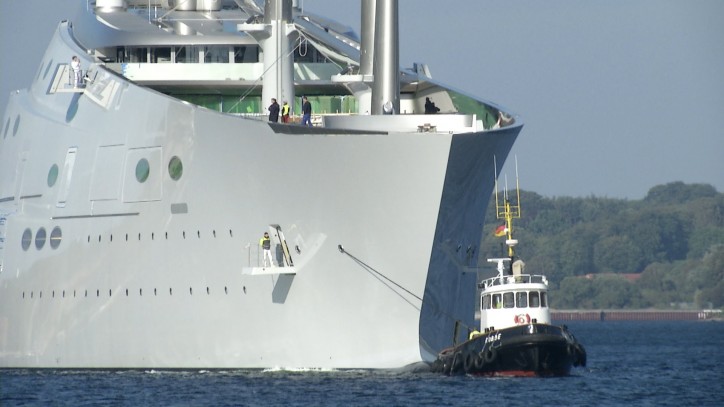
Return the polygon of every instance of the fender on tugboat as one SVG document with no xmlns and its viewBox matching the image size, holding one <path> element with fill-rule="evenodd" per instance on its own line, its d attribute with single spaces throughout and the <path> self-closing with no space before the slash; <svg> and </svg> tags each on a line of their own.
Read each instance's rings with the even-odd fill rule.
<svg viewBox="0 0 724 407">
<path fill-rule="evenodd" d="M 490 347 L 485 351 L 484 356 L 484 360 L 486 364 L 489 364 L 494 362 L 497 358 L 497 351 L 494 347 Z"/>
</svg>

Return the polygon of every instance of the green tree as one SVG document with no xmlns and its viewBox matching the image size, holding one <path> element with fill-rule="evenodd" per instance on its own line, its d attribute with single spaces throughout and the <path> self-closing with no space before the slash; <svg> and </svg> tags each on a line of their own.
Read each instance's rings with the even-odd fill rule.
<svg viewBox="0 0 724 407">
<path fill-rule="evenodd" d="M 678 204 L 698 198 L 707 197 L 712 197 L 717 195 L 716 189 L 712 186 L 708 184 L 688 184 L 678 181 L 652 187 L 644 199 L 645 202 L 663 204 Z"/>
<path fill-rule="evenodd" d="M 627 236 L 613 235 L 602 238 L 594 244 L 594 260 L 595 268 L 601 272 L 628 273 L 640 272 L 643 267 L 643 262 L 641 254 L 641 249 Z"/>
</svg>

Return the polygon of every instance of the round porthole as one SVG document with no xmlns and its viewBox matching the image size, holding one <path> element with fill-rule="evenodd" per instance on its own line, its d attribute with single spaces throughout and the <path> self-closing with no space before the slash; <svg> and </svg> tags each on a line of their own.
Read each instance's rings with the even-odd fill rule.
<svg viewBox="0 0 724 407">
<path fill-rule="evenodd" d="M 137 164 L 135 172 L 137 180 L 141 183 L 145 182 L 148 178 L 150 173 L 150 169 L 148 160 L 144 158 L 140 160 Z"/>
<path fill-rule="evenodd" d="M 62 233 L 61 229 L 57 226 L 51 232 L 49 244 L 52 249 L 57 249 L 59 246 L 61 242 L 62 238 Z"/>
<path fill-rule="evenodd" d="M 35 241 L 35 245 L 38 250 L 42 249 L 43 248 L 46 241 L 46 237 L 47 237 L 46 231 L 44 228 L 40 228 L 37 232 L 36 234 Z"/>
<path fill-rule="evenodd" d="M 174 181 L 179 180 L 182 175 L 183 171 L 183 166 L 181 161 L 179 157 L 175 156 L 171 158 L 168 167 L 169 175 Z"/>
<path fill-rule="evenodd" d="M 57 180 L 58 174 L 59 169 L 57 164 L 53 164 L 50 169 L 48 173 L 47 179 L 47 183 L 48 187 L 53 187 Z"/>
<path fill-rule="evenodd" d="M 21 241 L 22 250 L 27 251 L 30 246 L 32 242 L 32 232 L 29 228 L 24 230 Z"/>
</svg>

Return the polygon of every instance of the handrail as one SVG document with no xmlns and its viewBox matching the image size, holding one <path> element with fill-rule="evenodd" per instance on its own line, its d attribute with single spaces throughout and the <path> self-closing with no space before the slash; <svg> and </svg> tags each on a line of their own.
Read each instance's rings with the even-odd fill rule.
<svg viewBox="0 0 724 407">
<path fill-rule="evenodd" d="M 548 281 L 545 275 L 541 275 L 521 274 L 519 275 L 497 276 L 483 280 L 478 284 L 478 288 L 483 289 L 495 286 L 501 286 L 511 284 L 522 284 L 539 283 L 548 286 Z"/>
</svg>

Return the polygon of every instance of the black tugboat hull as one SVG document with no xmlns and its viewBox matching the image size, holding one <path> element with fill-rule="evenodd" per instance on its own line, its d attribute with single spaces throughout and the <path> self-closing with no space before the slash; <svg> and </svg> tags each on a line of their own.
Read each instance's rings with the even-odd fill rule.
<svg viewBox="0 0 724 407">
<path fill-rule="evenodd" d="M 573 366 L 585 366 L 586 358 L 585 350 L 567 330 L 565 326 L 561 327 L 543 324 L 532 324 L 513 327 L 481 334 L 458 346 L 444 350 L 432 366 L 432 370 L 447 374 L 465 374 L 483 376 L 513 376 L 518 377 L 541 376 L 568 376 Z"/>
</svg>

